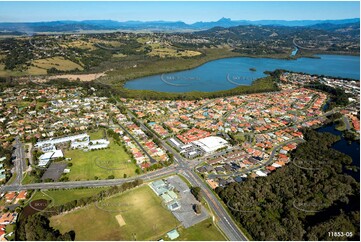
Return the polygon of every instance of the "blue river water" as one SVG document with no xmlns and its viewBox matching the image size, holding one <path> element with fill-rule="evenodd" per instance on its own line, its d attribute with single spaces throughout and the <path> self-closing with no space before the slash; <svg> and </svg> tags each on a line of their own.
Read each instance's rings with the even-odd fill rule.
<svg viewBox="0 0 361 242">
<path fill-rule="evenodd" d="M 292 51 L 290 56 L 295 56 L 297 54 L 298 50 L 298 49 L 296 46 L 295 49 Z"/>
<path fill-rule="evenodd" d="M 129 89 L 142 90 L 151 90 L 167 92 L 183 92 L 198 91 L 209 92 L 234 88 L 240 85 L 250 85 L 252 81 L 258 78 L 265 77 L 264 71 L 272 71 L 276 69 L 283 69 L 292 71 L 346 78 L 360 79 L 360 56 L 328 55 L 318 55 L 319 59 L 313 58 L 301 58 L 294 60 L 289 60 L 265 58 L 252 58 L 246 57 L 226 58 L 213 61 L 204 64 L 196 68 L 189 70 L 159 75 L 150 76 L 137 79 L 126 82 L 124 87 Z M 257 70 L 249 70 L 254 67 Z"/>
</svg>

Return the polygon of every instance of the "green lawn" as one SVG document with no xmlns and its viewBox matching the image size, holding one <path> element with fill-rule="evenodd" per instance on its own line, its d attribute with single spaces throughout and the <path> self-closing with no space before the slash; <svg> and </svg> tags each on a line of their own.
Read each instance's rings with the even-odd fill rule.
<svg viewBox="0 0 361 242">
<path fill-rule="evenodd" d="M 21 183 L 24 185 L 27 184 L 34 183 L 35 177 L 30 175 L 31 174 L 25 173 L 23 177 L 23 179 Z"/>
<path fill-rule="evenodd" d="M 65 151 L 65 157 L 72 158 L 71 163 L 74 165 L 70 167 L 71 170 L 69 174 L 68 173 L 69 180 L 94 180 L 96 175 L 100 179 L 107 179 L 111 174 L 116 178 L 123 178 L 125 173 L 128 177 L 135 174 L 136 165 L 130 161 L 130 157 L 121 146 L 115 145 L 111 139 L 110 148 L 103 150 L 91 151 L 73 150 Z"/>
<path fill-rule="evenodd" d="M 15 232 L 15 229 L 16 225 L 14 224 L 8 224 L 7 226 L 6 224 L 5 230 L 7 234 L 11 232 Z M 14 240 L 15 237 L 15 233 L 14 233 L 10 236 L 6 237 L 9 241 L 12 240 Z"/>
<path fill-rule="evenodd" d="M 13 224 L 8 224 L 8 226 L 7 224 L 5 228 L 6 232 L 7 233 L 14 232 L 15 230 L 15 226 L 17 225 Z"/>
<path fill-rule="evenodd" d="M 97 205 L 95 203 L 83 208 L 65 214 L 54 216 L 50 218 L 51 224 L 54 228 L 58 229 L 62 232 L 74 230 L 76 234 L 75 240 L 157 240 L 165 234 L 179 225 L 178 220 L 173 216 L 171 212 L 162 206 L 161 199 L 146 185 L 134 189 L 114 196 L 105 200 Z M 120 226 L 116 218 L 117 215 L 121 215 L 126 225 Z"/>
<path fill-rule="evenodd" d="M 193 226 L 186 229 L 182 227 L 176 230 L 178 231 L 180 235 L 181 236 L 177 238 L 177 240 L 188 241 L 222 241 L 226 240 L 219 230 L 217 228 L 213 223 L 211 218 L 209 218 Z M 170 239 L 168 238 L 164 238 L 168 240 Z"/>
<path fill-rule="evenodd" d="M 64 204 L 71 201 L 79 199 L 85 197 L 89 197 L 99 193 L 101 191 L 106 189 L 108 188 L 88 188 L 84 189 L 76 189 L 60 190 L 40 191 L 36 191 L 31 200 L 33 201 L 35 200 L 42 199 L 51 200 L 54 202 L 50 205 L 52 206 L 56 206 Z"/>
<path fill-rule="evenodd" d="M 7 184 L 11 184 L 15 181 L 17 174 L 15 173 L 13 173 L 11 177 L 8 181 Z"/>
<path fill-rule="evenodd" d="M 104 138 L 104 129 L 100 129 L 94 132 L 89 133 L 90 138 L 91 140 L 100 139 Z"/>
</svg>

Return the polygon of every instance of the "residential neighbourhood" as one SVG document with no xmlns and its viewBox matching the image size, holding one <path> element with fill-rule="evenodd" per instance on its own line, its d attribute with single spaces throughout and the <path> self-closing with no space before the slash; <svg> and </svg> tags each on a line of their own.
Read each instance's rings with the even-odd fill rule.
<svg viewBox="0 0 361 242">
<path fill-rule="evenodd" d="M 280 91 L 275 93 L 263 93 L 212 99 L 202 99 L 197 101 L 167 100 L 151 101 L 120 98 L 120 103 L 131 113 L 121 112 L 118 106 L 105 97 L 99 97 L 94 94 L 88 95 L 86 90 L 79 88 L 60 89 L 55 87 L 9 88 L 4 91 L 0 98 L 0 106 L 2 127 L 0 137 L 4 148 L 11 146 L 11 137 L 19 136 L 27 143 L 33 143 L 32 150 L 38 150 L 37 159 L 28 161 L 40 167 L 48 167 L 51 161 L 57 161 L 67 159 L 64 148 L 87 151 L 107 149 L 110 143 L 107 137 L 98 139 L 90 139 L 89 132 L 95 128 L 103 127 L 113 130 L 140 169 L 145 171 L 157 162 L 162 163 L 169 161 L 169 155 L 162 145 L 129 115 L 134 115 L 144 123 L 158 137 L 169 144 L 183 157 L 190 160 L 198 160 L 197 171 L 205 177 L 209 177 L 208 182 L 212 187 L 225 185 L 235 179 L 240 181 L 248 177 L 264 176 L 290 162 L 288 153 L 296 148 L 298 143 L 302 141 L 302 133 L 298 130 L 303 127 L 313 127 L 322 125 L 326 121 L 325 110 L 329 97 L 323 92 L 303 87 L 312 81 L 319 80 L 327 85 L 342 87 L 355 97 L 350 99 L 350 103 L 359 103 L 357 82 L 348 82 L 294 73 L 286 73 L 281 76 Z M 339 110 L 349 122 L 352 129 L 359 133 L 359 121 L 353 109 Z M 6 179 L 6 171 L 2 165 L 0 179 Z M 97 91 L 91 88 L 92 93 Z M 67 167 L 67 172 L 72 172 Z"/>
<path fill-rule="evenodd" d="M 286 73 L 280 77 L 279 92 L 242 95 L 192 101 L 182 100 L 143 100 L 124 98 L 115 101 L 108 97 L 97 96 L 95 88 L 91 88 L 91 93 L 79 87 L 67 89 L 47 86 L 8 88 L 0 95 L 1 129 L 0 137 L 2 149 L 16 148 L 11 155 L 0 157 L 0 178 L 2 182 L 17 183 L 19 179 L 23 183 L 77 180 L 83 168 L 94 167 L 82 180 L 98 179 L 97 175 L 105 172 L 128 169 L 129 174 L 109 173 L 108 179 L 121 178 L 142 174 L 173 165 L 174 152 L 187 162 L 212 190 L 235 182 L 240 183 L 248 179 L 267 176 L 279 168 L 292 164 L 290 154 L 304 139 L 301 128 L 322 126 L 335 111 L 327 109 L 329 98 L 328 93 L 305 87 L 316 80 L 333 87 L 345 87 L 350 95 L 348 106 L 337 110 L 342 116 L 342 121 L 348 130 L 359 136 L 359 121 L 355 107 L 359 102 L 359 88 L 351 82 L 326 78 L 318 78 L 308 75 L 293 73 Z M 187 228 L 205 220 L 210 216 L 203 206 L 199 216 L 193 211 L 193 207 L 198 204 L 181 181 L 175 177 L 152 182 L 149 186 L 162 200 L 166 208 Z M 17 219 L 16 207 L 28 198 L 26 191 L 4 193 L 1 200 L 3 211 L 0 218 L 0 236 L 4 238 L 12 236 L 11 232 L 7 233 L 6 226 L 14 224 Z M 112 154 L 117 151 L 126 154 L 115 160 L 107 160 L 105 154 Z M 20 165 L 8 166 L 16 159 L 24 162 L 22 176 L 17 174 Z M 167 237 L 175 239 L 180 234 L 174 229 Z M 79 159 L 85 154 L 90 154 L 91 159 Z M 19 140 L 21 146 L 14 145 L 14 139 Z"/>
<path fill-rule="evenodd" d="M 0 241 L 329 241 L 333 240 L 360 241 L 360 1 L 224 1 L 144 2 L 140 1 L 40 2 L 0 1 Z"/>
</svg>

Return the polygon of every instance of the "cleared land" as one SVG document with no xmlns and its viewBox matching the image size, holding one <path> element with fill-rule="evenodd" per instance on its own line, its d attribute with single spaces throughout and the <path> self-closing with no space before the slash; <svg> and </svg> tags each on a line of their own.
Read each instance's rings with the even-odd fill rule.
<svg viewBox="0 0 361 242">
<path fill-rule="evenodd" d="M 106 179 L 112 175 L 116 178 L 123 178 L 124 174 L 131 176 L 135 174 L 136 165 L 129 160 L 131 160 L 129 156 L 122 147 L 117 145 L 110 138 L 110 145 L 108 149 L 91 151 L 73 150 L 65 151 L 65 157 L 73 159 L 71 161 L 72 165 L 73 164 L 70 168 L 71 170 L 69 174 L 68 173 L 69 180 L 93 180 L 96 176 L 100 179 Z"/>
<path fill-rule="evenodd" d="M 74 230 L 76 234 L 76 240 L 156 240 L 160 238 L 166 233 L 175 228 L 179 223 L 173 215 L 165 208 L 161 204 L 161 200 L 146 184 L 140 187 L 112 197 L 98 204 L 92 204 L 86 207 L 64 214 L 56 216 L 50 218 L 51 225 L 62 232 Z M 120 214 L 124 220 L 125 225 L 119 226 L 116 216 Z"/>
<path fill-rule="evenodd" d="M 115 58 L 122 58 L 127 56 L 127 55 L 120 53 L 115 54 L 111 55 Z"/>
<path fill-rule="evenodd" d="M 67 74 L 55 75 L 49 76 L 45 78 L 32 78 L 35 80 L 39 82 L 45 82 L 49 80 L 58 79 L 67 79 L 71 81 L 76 81 L 78 80 L 82 82 L 89 82 L 101 77 L 105 76 L 107 75 L 104 72 L 102 73 L 81 74 Z M 42 70 L 46 72 L 46 70 L 38 68 L 41 70 Z M 30 67 L 29 71 L 33 67 Z M 1 70 L 0 72 L 1 74 Z"/>
<path fill-rule="evenodd" d="M 95 50 L 96 48 L 93 43 L 84 41 L 82 40 L 75 40 L 77 41 L 73 41 L 63 44 L 62 44 L 59 46 L 66 47 L 73 47 L 83 49 L 91 50 Z"/>
<path fill-rule="evenodd" d="M 201 52 L 188 50 L 183 50 L 185 51 L 178 50 L 168 47 L 163 47 L 157 44 L 152 44 L 152 51 L 147 55 L 154 56 L 158 56 L 162 58 L 171 57 L 192 57 L 197 56 L 202 54 Z"/>
<path fill-rule="evenodd" d="M 40 68 L 47 69 L 54 68 L 61 71 L 68 71 L 77 69 L 82 70 L 83 70 L 83 67 L 78 64 L 71 61 L 63 58 L 64 57 L 59 57 L 58 56 L 50 58 L 42 59 L 35 60 L 31 63 L 35 66 Z"/>
</svg>

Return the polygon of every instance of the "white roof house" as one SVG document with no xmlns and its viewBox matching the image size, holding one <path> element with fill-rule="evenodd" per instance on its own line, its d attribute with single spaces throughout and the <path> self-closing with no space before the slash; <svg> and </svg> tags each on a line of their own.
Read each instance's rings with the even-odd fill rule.
<svg viewBox="0 0 361 242">
<path fill-rule="evenodd" d="M 193 144 L 198 146 L 199 147 L 207 153 L 213 152 L 228 145 L 228 142 L 222 138 L 220 137 L 215 136 L 212 136 L 208 137 L 195 141 L 192 142 Z"/>
<path fill-rule="evenodd" d="M 261 177 L 263 177 L 267 176 L 267 174 L 261 171 L 256 171 L 256 174 Z"/>
<path fill-rule="evenodd" d="M 282 167 L 282 166 L 276 163 L 272 163 L 274 164 L 270 165 L 276 168 L 278 168 Z"/>
</svg>

